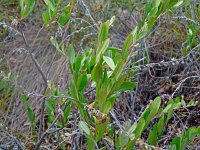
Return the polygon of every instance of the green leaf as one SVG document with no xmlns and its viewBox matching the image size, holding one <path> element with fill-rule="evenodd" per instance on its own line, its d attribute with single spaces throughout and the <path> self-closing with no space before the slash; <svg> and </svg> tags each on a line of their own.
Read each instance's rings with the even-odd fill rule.
<svg viewBox="0 0 200 150">
<path fill-rule="evenodd" d="M 70 7 L 70 5 L 67 6 L 62 10 L 62 14 L 59 16 L 58 21 L 60 24 L 60 25 L 64 27 L 69 21 L 71 16 Z"/>
<path fill-rule="evenodd" d="M 51 123 L 54 119 L 55 118 L 54 113 L 56 105 L 56 103 L 55 99 L 47 99 L 45 102 L 45 106 L 47 110 L 48 116 L 48 122 L 50 122 Z"/>
<path fill-rule="evenodd" d="M 150 110 L 152 113 L 153 111 L 155 115 L 156 114 L 160 106 L 161 102 L 161 98 L 160 97 L 156 97 L 152 103 L 150 105 Z"/>
<path fill-rule="evenodd" d="M 64 124 L 67 122 L 68 118 L 71 108 L 71 103 L 65 110 L 64 112 L 63 119 Z"/>
<path fill-rule="evenodd" d="M 101 82 L 103 78 L 103 73 L 102 66 L 103 65 L 97 64 L 93 69 L 91 74 L 92 78 L 96 83 L 100 83 Z"/>
<path fill-rule="evenodd" d="M 174 150 L 172 149 L 179 150 L 180 150 L 181 144 L 180 138 L 178 137 L 174 137 L 176 138 L 173 138 L 172 142 L 170 144 L 169 150 Z"/>
<path fill-rule="evenodd" d="M 172 7 L 178 7 L 182 5 L 183 3 L 183 1 L 181 1 L 183 0 L 179 1 Z"/>
<path fill-rule="evenodd" d="M 56 49 L 57 50 L 65 56 L 66 56 L 65 52 L 60 49 L 58 44 L 56 40 L 52 35 L 50 39 L 50 40 L 53 45 Z"/>
<path fill-rule="evenodd" d="M 27 99 L 26 95 L 22 95 L 21 98 L 21 100 L 26 110 L 28 117 L 29 121 L 32 123 L 34 123 L 35 119 L 35 115 L 31 108 L 29 107 L 28 98 Z"/>
<path fill-rule="evenodd" d="M 168 111 L 172 106 L 172 104 L 168 104 L 170 105 L 166 105 L 168 106 L 164 108 L 166 109 L 163 110 L 163 113 L 167 113 Z"/>
<path fill-rule="evenodd" d="M 156 7 L 152 8 L 152 9 L 149 13 L 149 17 L 152 18 L 150 17 L 155 17 L 158 10 L 158 7 L 154 6 Z"/>
<path fill-rule="evenodd" d="M 72 96 L 75 100 L 75 101 L 79 101 L 78 91 L 77 90 L 76 86 L 73 79 L 72 81 L 71 79 L 70 84 L 70 92 Z"/>
<path fill-rule="evenodd" d="M 150 132 L 148 136 L 148 142 L 151 146 L 152 145 L 156 146 L 158 141 L 162 135 L 165 127 L 166 122 L 167 124 L 166 116 L 164 113 L 159 120 L 158 123 L 156 123 L 153 127 L 153 128 Z"/>
<path fill-rule="evenodd" d="M 56 5 L 54 1 L 55 0 L 44 0 L 44 1 L 46 4 L 50 9 L 50 10 L 55 11 L 56 7 Z"/>
<path fill-rule="evenodd" d="M 31 108 L 28 107 L 27 110 L 28 117 L 31 123 L 34 123 L 35 119 L 35 115 Z"/>
<path fill-rule="evenodd" d="M 119 60 L 119 61 L 116 66 L 114 71 L 113 72 L 111 76 L 113 84 L 118 81 L 118 80 L 120 77 L 124 67 L 124 61 L 123 60 Z"/>
<path fill-rule="evenodd" d="M 121 131 L 119 134 L 119 140 L 120 146 L 121 148 L 125 147 L 128 143 L 129 140 L 129 136 L 125 133 L 127 132 Z"/>
<path fill-rule="evenodd" d="M 105 52 L 109 45 L 110 40 L 108 39 L 106 39 L 105 42 L 104 41 L 102 45 L 97 51 L 97 52 L 96 56 L 97 54 L 96 59 L 96 64 L 99 63 L 100 60 L 102 56 Z"/>
<path fill-rule="evenodd" d="M 158 139 L 157 134 L 157 129 L 158 131 L 157 126 L 154 126 L 154 127 L 150 132 L 148 136 L 148 144 L 153 145 L 155 146 L 157 142 Z"/>
<path fill-rule="evenodd" d="M 181 103 L 181 104 L 183 107 L 184 109 L 186 107 L 186 103 L 182 98 Z"/>
<path fill-rule="evenodd" d="M 169 0 L 169 2 L 167 6 L 168 9 L 170 9 L 175 6 L 175 5 L 179 3 L 179 0 Z"/>
<path fill-rule="evenodd" d="M 70 44 L 68 50 L 69 60 L 71 64 L 74 64 L 75 60 L 75 52 L 74 48 L 72 44 Z"/>
<path fill-rule="evenodd" d="M 169 150 L 177 150 L 176 147 L 176 145 L 170 145 L 169 148 Z"/>
<path fill-rule="evenodd" d="M 160 4 L 161 0 L 153 0 L 154 4 L 153 5 L 154 7 L 158 7 Z"/>
<path fill-rule="evenodd" d="M 162 135 L 165 128 L 166 123 L 167 125 L 167 121 L 166 117 L 167 119 L 166 114 L 163 114 L 159 120 L 158 123 L 157 127 L 158 127 L 157 133 L 158 131 L 158 137 L 160 137 Z"/>
<path fill-rule="evenodd" d="M 197 132 L 196 127 L 192 127 L 187 130 L 185 138 L 189 139 L 188 140 L 188 141 L 194 139 L 194 138 L 197 134 Z"/>
<path fill-rule="evenodd" d="M 28 103 L 28 99 L 26 95 L 22 95 L 21 98 L 21 100 L 26 109 L 27 109 L 27 108 L 29 104 Z"/>
<path fill-rule="evenodd" d="M 79 92 L 82 92 L 86 86 L 88 82 L 87 77 L 87 75 L 85 74 L 80 76 L 82 77 L 80 78 L 81 80 L 79 87 Z"/>
<path fill-rule="evenodd" d="M 103 136 L 106 131 L 107 127 L 108 121 L 107 121 L 103 123 L 98 123 L 96 126 L 95 130 L 96 136 L 95 137 L 95 141 L 99 141 Z"/>
<path fill-rule="evenodd" d="M 148 31 L 148 24 L 149 23 L 145 22 L 142 28 L 140 33 L 138 35 L 137 39 L 139 40 L 143 38 L 147 35 Z"/>
<path fill-rule="evenodd" d="M 110 19 L 109 24 L 109 26 L 111 26 L 115 20 L 117 18 L 114 16 Z"/>
<path fill-rule="evenodd" d="M 101 46 L 102 43 L 107 39 L 109 30 L 109 25 L 110 21 L 108 21 L 102 24 L 101 25 L 99 30 L 98 39 L 98 47 Z"/>
<path fill-rule="evenodd" d="M 0 13 L 0 20 L 2 23 L 3 19 L 3 14 Z M 1 60 L 0 58 L 0 62 L 1 64 Z"/>
<path fill-rule="evenodd" d="M 85 109 L 80 101 L 76 101 L 78 102 L 76 103 L 78 107 L 78 109 L 83 119 L 89 124 L 91 124 L 90 120 L 91 120 L 89 115 L 86 109 Z"/>
<path fill-rule="evenodd" d="M 51 18 L 48 11 L 42 13 L 42 18 L 45 25 L 47 25 L 49 22 Z"/>
<path fill-rule="evenodd" d="M 106 101 L 104 106 L 103 104 L 102 111 L 104 114 L 108 114 L 112 108 L 111 102 L 107 101 Z"/>
<path fill-rule="evenodd" d="M 93 137 L 89 136 L 86 136 L 87 143 L 88 149 L 89 150 L 95 150 L 95 143 Z"/>
<path fill-rule="evenodd" d="M 189 26 L 188 32 L 189 30 L 189 35 L 192 36 L 193 34 L 193 32 L 191 28 Z"/>
<path fill-rule="evenodd" d="M 149 109 L 148 107 L 144 113 L 143 112 L 142 118 L 144 118 L 146 123 L 145 128 L 147 127 L 150 122 L 157 113 L 159 109 L 161 102 L 161 101 L 160 97 L 156 97 L 154 101 L 153 101 L 149 107 Z"/>
<path fill-rule="evenodd" d="M 113 94 L 113 95 L 108 98 L 107 101 L 109 101 L 113 109 L 113 107 L 117 96 Z"/>
<path fill-rule="evenodd" d="M 150 30 L 153 26 L 157 18 L 158 17 L 154 17 L 152 16 L 148 21 L 147 25 L 148 23 L 148 29 Z"/>
<path fill-rule="evenodd" d="M 129 49 L 130 47 L 136 40 L 137 27 L 135 27 L 131 34 L 127 37 L 124 43 L 122 49 L 122 53 L 123 59 L 125 62 L 129 54 Z"/>
<path fill-rule="evenodd" d="M 112 75 L 112 78 L 114 78 L 112 81 L 112 87 L 108 95 L 110 96 L 111 95 L 115 92 L 117 91 L 118 93 L 118 91 L 123 83 L 124 83 L 125 78 L 126 80 L 127 74 L 124 74 L 119 77 L 120 78 L 115 80 L 114 75 L 115 71 Z"/>
<path fill-rule="evenodd" d="M 126 81 L 124 82 L 123 82 L 121 86 L 116 90 L 119 91 L 125 91 L 133 89 L 137 86 L 136 85 L 134 82 L 130 82 Z"/>
<path fill-rule="evenodd" d="M 145 121 L 142 117 L 137 124 L 137 129 L 136 127 L 134 134 L 135 132 L 135 137 L 138 138 L 140 137 L 144 129 L 145 123 Z"/>
<path fill-rule="evenodd" d="M 71 16 L 70 13 L 67 15 L 60 15 L 58 19 L 58 23 L 59 22 L 61 26 L 65 26 L 69 21 Z"/>
<path fill-rule="evenodd" d="M 137 127 L 137 122 L 135 122 L 128 130 L 127 132 L 129 135 L 133 133 Z"/>
<path fill-rule="evenodd" d="M 85 123 L 87 122 L 81 121 L 80 121 L 78 125 L 80 129 L 86 133 L 87 135 L 91 135 L 90 129 L 89 128 L 87 124 Z"/>
<path fill-rule="evenodd" d="M 75 69 L 76 75 L 78 75 L 81 67 L 83 64 L 83 56 L 79 55 L 76 57 L 75 64 Z M 78 76 L 75 77 L 78 78 Z"/>
<path fill-rule="evenodd" d="M 105 56 L 103 56 L 104 61 L 106 62 L 109 67 L 113 70 L 115 69 L 115 65 L 112 59 L 112 58 Z"/>
<path fill-rule="evenodd" d="M 46 100 L 45 103 L 46 108 L 51 112 L 54 112 L 55 108 L 55 105 L 54 107 L 51 101 L 52 100 Z"/>
<path fill-rule="evenodd" d="M 23 19 L 27 17 L 31 12 L 33 9 L 35 4 L 35 0 L 20 0 L 20 15 L 22 18 Z"/>
<path fill-rule="evenodd" d="M 42 14 L 42 18 L 45 25 L 47 25 L 51 22 L 52 22 L 55 17 L 56 17 L 57 13 L 57 8 L 56 5 L 54 11 L 52 11 L 49 7 L 48 10 L 43 13 Z"/>
</svg>

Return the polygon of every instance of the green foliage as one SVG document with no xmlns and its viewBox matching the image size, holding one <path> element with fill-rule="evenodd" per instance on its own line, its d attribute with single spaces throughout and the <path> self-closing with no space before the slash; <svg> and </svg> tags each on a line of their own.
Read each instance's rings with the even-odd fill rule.
<svg viewBox="0 0 200 150">
<path fill-rule="evenodd" d="M 174 111 L 182 107 L 184 108 L 186 107 L 193 106 L 190 104 L 196 105 L 194 104 L 198 104 L 196 102 L 192 101 L 190 102 L 186 105 L 185 101 L 183 99 L 181 100 L 177 97 L 178 98 L 169 100 L 167 106 L 162 110 L 161 114 L 162 114 L 159 120 L 156 124 L 154 124 L 153 128 L 150 132 L 148 136 L 148 142 L 151 146 L 152 145 L 156 146 L 158 141 L 161 137 L 165 129 L 165 126 L 171 118 L 173 114 Z"/>
<path fill-rule="evenodd" d="M 74 6 L 75 0 L 71 0 L 71 1 L 66 7 L 62 8 L 61 13 L 60 13 L 59 9 L 61 2 L 60 0 L 58 1 L 50 0 L 46 0 L 44 1 L 47 6 L 47 9 L 42 15 L 43 20 L 44 24 L 48 26 L 50 23 L 54 23 L 53 22 L 56 18 L 57 17 L 58 19 L 58 23 L 63 27 L 68 23 L 71 17 L 71 11 L 72 11 Z"/>
<path fill-rule="evenodd" d="M 125 130 L 120 131 L 118 135 L 117 144 L 117 149 L 119 149 L 123 148 L 128 144 L 129 140 L 133 140 L 135 139 L 135 135 L 134 132 L 136 129 L 138 125 L 136 122 L 132 125 L 128 122 L 125 122 L 123 126 L 123 129 Z"/>
<path fill-rule="evenodd" d="M 182 55 L 185 56 L 189 53 L 192 48 L 198 45 L 199 41 L 198 40 L 198 33 L 200 29 L 199 25 L 198 25 L 194 23 L 193 23 L 189 25 L 188 28 L 187 37 L 186 41 L 187 43 L 182 49 Z"/>
<path fill-rule="evenodd" d="M 139 25 L 140 32 L 137 36 L 138 41 L 140 39 L 141 39 L 147 35 L 150 30 L 151 30 L 154 25 L 155 21 L 157 20 L 160 15 L 169 10 L 179 6 L 183 3 L 183 1 L 175 0 L 167 0 L 163 1 L 159 0 L 151 0 L 153 1 L 148 1 L 146 5 L 146 12 L 144 16 L 143 17 L 142 21 Z"/>
<path fill-rule="evenodd" d="M 133 131 L 134 136 L 132 135 L 131 137 L 133 138 L 129 138 L 129 142 L 126 145 L 125 149 L 129 149 L 134 147 L 136 140 L 141 137 L 142 132 L 146 129 L 150 122 L 158 113 L 158 111 L 160 107 L 161 100 L 158 96 L 150 105 L 150 106 L 146 108 L 146 109 L 142 115 L 137 123 L 138 124 L 133 124 L 134 128 L 132 126 L 134 133 Z"/>
<path fill-rule="evenodd" d="M 174 138 L 173 139 L 171 143 L 170 142 L 169 150 L 185 150 L 188 143 L 194 139 L 196 137 L 200 137 L 200 127 L 193 127 L 189 128 L 186 132 L 182 132 L 182 134 L 181 135 Z"/>
<path fill-rule="evenodd" d="M 83 97 L 83 92 L 87 85 L 89 80 L 91 80 L 94 86 L 96 91 L 95 108 L 99 109 L 100 113 L 104 114 L 108 114 L 113 107 L 117 94 L 122 91 L 131 89 L 135 87 L 135 83 L 128 81 L 127 79 L 132 72 L 123 72 L 124 67 L 125 68 L 128 57 L 130 54 L 129 49 L 136 41 L 141 39 L 146 36 L 149 31 L 152 27 L 154 22 L 160 15 L 160 14 L 173 7 L 177 5 L 178 1 L 170 1 L 164 2 L 158 1 L 154 1 L 147 4 L 148 11 L 148 15 L 143 19 L 143 23 L 138 26 L 136 26 L 129 36 L 125 40 L 121 53 L 115 49 L 109 47 L 110 38 L 108 38 L 110 25 L 112 24 L 114 19 L 101 24 L 99 31 L 98 38 L 98 42 L 97 46 L 96 51 L 90 50 L 76 56 L 74 50 L 72 46 L 69 47 L 70 69 L 71 70 L 72 78 L 70 85 L 70 92 L 72 96 L 75 100 L 78 108 L 82 117 L 85 121 L 85 123 L 82 122 L 79 126 L 87 135 L 87 139 L 96 139 L 96 142 L 102 138 L 106 130 L 107 123 L 99 125 L 95 123 L 97 123 L 99 119 L 95 117 L 95 121 L 88 114 L 87 110 L 83 109 L 82 103 L 89 103 Z M 121 131 L 118 137 L 119 147 L 123 147 L 127 149 L 134 147 L 136 140 L 140 137 L 142 133 L 147 127 L 152 119 L 157 115 L 158 115 L 161 102 L 160 98 L 158 96 L 146 110 L 140 118 L 137 124 L 132 127 L 135 130 L 131 130 L 130 125 L 124 129 L 126 131 Z M 162 116 L 157 126 L 164 126 L 165 120 L 165 116 Z M 128 129 L 134 132 L 128 134 L 128 136 L 124 134 Z M 95 133 L 92 133 L 90 129 L 93 126 L 95 129 Z M 170 112 L 166 118 L 169 119 L 170 117 Z M 118 57 L 116 62 L 114 56 Z M 162 131 L 157 134 L 161 135 Z M 95 127 L 92 125 L 96 124 Z"/>
<path fill-rule="evenodd" d="M 56 109 L 56 103 L 55 99 L 49 99 L 45 101 L 45 106 L 47 110 L 48 116 L 48 122 L 53 122 L 54 118 L 55 118 L 54 113 L 54 112 Z"/>
<path fill-rule="evenodd" d="M 21 19 L 23 19 L 27 17 L 32 11 L 34 7 L 35 3 L 35 0 L 20 0 L 20 13 Z"/>
<path fill-rule="evenodd" d="M 153 128 L 150 132 L 148 136 L 148 144 L 152 145 L 157 146 L 157 143 L 160 138 L 165 130 L 165 127 L 169 120 L 172 116 L 173 111 L 185 106 L 182 105 L 180 99 L 178 98 L 170 100 L 165 108 L 166 109 L 160 110 L 160 103 L 161 102 L 159 97 L 157 97 L 146 109 L 144 113 L 142 115 L 139 120 L 132 125 L 128 122 L 126 122 L 123 126 L 123 130 L 122 130 L 118 133 L 116 146 L 117 144 L 117 149 L 133 149 L 138 138 L 139 139 L 140 138 L 143 132 L 150 123 L 151 120 L 158 115 L 161 114 L 160 118 L 157 123 L 154 124 Z M 173 138 L 170 148 L 174 148 L 175 146 L 178 150 L 180 149 L 180 145 L 183 144 L 182 147 L 184 149 L 188 142 L 194 138 L 196 136 L 200 134 L 199 131 L 199 127 L 195 128 L 196 127 L 189 129 L 185 135 L 185 138 L 183 134 L 182 134 L 181 138 L 176 137 L 174 140 Z M 186 107 L 191 107 L 190 103 L 196 103 L 194 102 L 189 102 Z"/>
<path fill-rule="evenodd" d="M 26 110 L 28 117 L 28 118 L 32 125 L 32 127 L 34 127 L 35 117 L 35 115 L 33 111 L 29 106 L 28 97 L 27 99 L 26 95 L 22 95 L 21 98 L 21 100 Z"/>
<path fill-rule="evenodd" d="M 94 139 L 95 142 L 99 141 L 105 134 L 107 132 L 107 128 L 109 123 L 109 118 L 107 117 L 90 116 L 88 110 L 83 108 L 83 103 L 87 104 L 89 102 L 83 98 L 83 92 L 85 88 L 88 84 L 88 80 L 91 80 L 95 87 L 96 93 L 96 97 L 95 102 L 97 110 L 93 111 L 101 111 L 99 112 L 102 116 L 106 116 L 110 111 L 112 109 L 118 92 L 125 90 L 128 90 L 135 87 L 135 85 L 133 82 L 127 81 L 128 73 L 122 73 L 123 69 L 125 66 L 128 55 L 128 51 L 130 46 L 133 42 L 137 28 L 132 32 L 125 42 L 123 49 L 121 60 L 116 62 L 113 59 L 111 55 L 108 55 L 109 49 L 109 43 L 108 34 L 110 26 L 113 21 L 113 19 L 110 20 L 112 21 L 108 21 L 102 24 L 99 30 L 97 51 L 92 50 L 92 49 L 76 56 L 74 49 L 72 45 L 70 45 L 68 54 L 70 62 L 70 68 L 72 76 L 70 87 L 70 92 L 72 96 L 75 100 L 80 113 L 85 122 L 80 122 L 79 126 L 86 134 L 87 139 Z M 94 143 L 88 140 L 88 146 L 93 148 Z M 94 127 L 95 132 L 90 131 Z"/>
<path fill-rule="evenodd" d="M 45 25 L 47 25 L 51 22 L 53 21 L 53 20 L 56 16 L 58 7 L 54 0 L 45 0 L 45 2 L 48 8 L 49 9 L 42 14 L 43 22 L 44 20 Z"/>
<path fill-rule="evenodd" d="M 91 132 L 88 126 L 84 121 L 80 121 L 78 126 L 80 126 L 78 127 L 88 135 L 91 135 Z"/>
<path fill-rule="evenodd" d="M 64 7 L 62 11 L 62 14 L 59 16 L 58 21 L 59 22 L 61 26 L 65 26 L 68 22 L 70 20 L 71 14 L 70 9 L 70 5 L 69 5 L 65 7 Z"/>
<path fill-rule="evenodd" d="M 60 47 L 62 48 L 60 48 L 58 43 L 56 39 L 52 36 L 51 36 L 50 40 L 52 44 L 56 49 L 56 50 L 62 54 L 62 55 L 66 56 L 64 48 L 64 44 Z"/>
<path fill-rule="evenodd" d="M 3 73 L 4 79 L 2 80 L 0 80 L 0 110 L 2 109 L 6 109 L 6 104 L 10 98 L 12 92 L 13 86 L 8 83 L 5 79 L 9 79 L 11 75 L 10 73 L 5 73 L 5 72 Z"/>
</svg>

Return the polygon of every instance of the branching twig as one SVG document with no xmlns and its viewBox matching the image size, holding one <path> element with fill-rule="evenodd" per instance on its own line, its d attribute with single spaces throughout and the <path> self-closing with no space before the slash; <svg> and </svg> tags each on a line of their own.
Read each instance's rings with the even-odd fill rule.
<svg viewBox="0 0 200 150">
<path fill-rule="evenodd" d="M 175 94 L 180 88 L 183 83 L 188 79 L 193 78 L 200 78 L 200 76 L 190 76 L 184 79 L 179 82 L 177 87 L 174 92 L 173 92 L 171 97 L 173 98 Z"/>
<path fill-rule="evenodd" d="M 42 69 L 37 61 L 32 53 L 30 49 L 32 48 L 28 45 L 28 43 L 27 42 L 24 34 L 23 31 L 21 31 L 22 37 L 27 48 L 27 50 L 32 60 L 37 68 L 43 79 L 45 83 L 45 87 L 46 87 L 48 86 L 48 82 L 46 81 L 48 81 L 43 71 L 42 70 Z"/>
<path fill-rule="evenodd" d="M 22 30 L 20 28 L 22 36 L 22 37 L 27 48 L 27 50 L 31 58 L 35 65 L 42 77 L 44 81 L 45 85 L 44 92 L 45 92 L 48 86 L 48 81 L 46 76 L 42 70 L 42 69 L 37 61 L 31 51 L 31 47 L 29 46 L 27 42 L 24 34 Z M 41 105 L 41 109 L 40 120 L 39 128 L 38 141 L 41 139 L 42 130 L 43 120 L 45 106 L 45 102 L 46 98 L 44 98 Z"/>
<path fill-rule="evenodd" d="M 98 29 L 99 28 L 97 23 L 95 21 L 91 15 L 90 11 L 88 7 L 83 0 L 79 0 L 82 2 L 84 9 L 85 7 L 85 12 L 87 16 L 89 16 L 93 23 L 96 27 Z"/>
<path fill-rule="evenodd" d="M 71 37 L 75 35 L 73 34 L 79 33 L 85 30 L 93 27 L 94 26 L 88 26 L 83 28 L 82 26 L 81 29 L 77 30 L 73 32 L 69 35 L 64 38 L 59 45 L 60 48 L 66 40 Z"/>
</svg>

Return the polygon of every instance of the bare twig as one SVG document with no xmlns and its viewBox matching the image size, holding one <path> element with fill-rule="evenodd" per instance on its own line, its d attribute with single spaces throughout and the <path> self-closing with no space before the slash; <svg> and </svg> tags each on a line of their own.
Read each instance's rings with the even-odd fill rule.
<svg viewBox="0 0 200 150">
<path fill-rule="evenodd" d="M 134 115 L 135 117 L 134 112 L 134 108 L 137 96 L 138 96 L 139 88 L 139 86 L 140 82 L 139 84 L 140 78 L 140 70 L 138 70 L 137 77 L 137 83 L 135 93 L 134 98 L 132 98 L 131 107 L 131 111 L 132 109 L 131 114 L 132 122 L 134 119 Z M 143 57 L 143 51 L 140 45 L 137 50 L 138 50 L 138 60 L 142 59 Z M 139 65 L 143 65 L 143 61 L 139 61 Z M 143 38 L 142 43 L 144 43 L 144 39 Z"/>
<path fill-rule="evenodd" d="M 198 76 L 190 76 L 184 79 L 179 82 L 177 87 L 174 92 L 173 92 L 171 97 L 173 98 L 175 94 L 180 88 L 183 83 L 187 80 L 191 78 L 200 78 L 200 76 L 196 75 Z"/>
<path fill-rule="evenodd" d="M 27 50 L 29 54 L 31 57 L 31 58 L 35 65 L 41 75 L 43 79 L 45 84 L 44 91 L 45 92 L 48 86 L 48 81 L 46 76 L 42 70 L 42 69 L 37 61 L 31 51 L 31 47 L 29 46 L 27 42 L 24 34 L 22 30 L 20 29 L 21 30 L 21 34 L 25 44 L 27 48 Z M 45 106 L 45 102 L 46 98 L 44 98 L 41 105 L 41 109 L 40 122 L 39 127 L 38 142 L 41 138 L 42 131 L 43 119 Z"/>
<path fill-rule="evenodd" d="M 122 127 L 122 126 L 119 121 L 118 121 L 114 111 L 115 110 L 111 110 L 110 115 L 111 113 L 111 115 L 115 121 L 116 125 L 121 129 L 119 130 L 123 130 Z"/>
<path fill-rule="evenodd" d="M 88 17 L 89 15 L 89 17 L 92 21 L 94 25 L 95 25 L 97 29 L 99 28 L 97 23 L 95 21 L 91 15 L 90 11 L 88 7 L 83 0 L 80 0 L 83 5 L 84 9 L 85 7 L 85 12 Z"/>
<path fill-rule="evenodd" d="M 29 54 L 30 55 L 32 60 L 37 68 L 43 79 L 45 84 L 45 88 L 46 87 L 48 86 L 48 82 L 46 81 L 48 81 L 43 71 L 42 70 L 42 69 L 37 61 L 32 53 L 30 49 L 32 48 L 28 45 L 28 43 L 27 42 L 23 31 L 21 31 L 21 34 L 25 44 L 27 48 L 27 50 Z"/>
<path fill-rule="evenodd" d="M 66 40 L 71 37 L 75 35 L 74 34 L 80 33 L 81 32 L 87 29 L 92 28 L 94 27 L 92 26 L 88 26 L 83 28 L 82 26 L 80 29 L 73 32 L 69 35 L 64 38 L 59 45 L 60 48 Z"/>
</svg>

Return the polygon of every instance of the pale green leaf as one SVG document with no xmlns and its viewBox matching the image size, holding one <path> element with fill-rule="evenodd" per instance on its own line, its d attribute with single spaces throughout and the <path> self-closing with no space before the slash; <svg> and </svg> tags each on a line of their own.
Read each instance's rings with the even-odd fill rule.
<svg viewBox="0 0 200 150">
<path fill-rule="evenodd" d="M 172 106 L 172 104 L 168 104 L 170 105 L 167 105 L 163 111 L 163 113 L 167 113 L 168 111 Z"/>
<path fill-rule="evenodd" d="M 104 41 L 101 47 L 97 50 L 97 52 L 96 56 L 97 54 L 96 59 L 96 63 L 98 63 L 101 57 L 101 55 L 103 55 L 108 47 L 109 45 L 110 40 L 108 39 L 106 39 L 105 43 Z"/>
<path fill-rule="evenodd" d="M 134 132 L 137 127 L 137 122 L 135 122 L 128 130 L 128 134 L 132 134 Z"/>
<path fill-rule="evenodd" d="M 55 3 L 54 3 L 50 0 L 44 0 L 44 1 L 49 8 L 53 11 L 55 11 L 56 7 Z"/>
<path fill-rule="evenodd" d="M 105 56 L 103 56 L 104 61 L 106 62 L 109 67 L 113 70 L 115 69 L 115 65 L 113 60 L 112 59 L 112 58 Z"/>
<path fill-rule="evenodd" d="M 72 44 L 70 44 L 68 50 L 69 59 L 71 64 L 74 64 L 75 60 L 75 52 L 74 48 Z"/>
<path fill-rule="evenodd" d="M 90 130 L 87 124 L 85 123 L 87 122 L 81 121 L 80 121 L 78 125 L 80 129 L 86 133 L 88 135 L 90 135 Z"/>
</svg>

